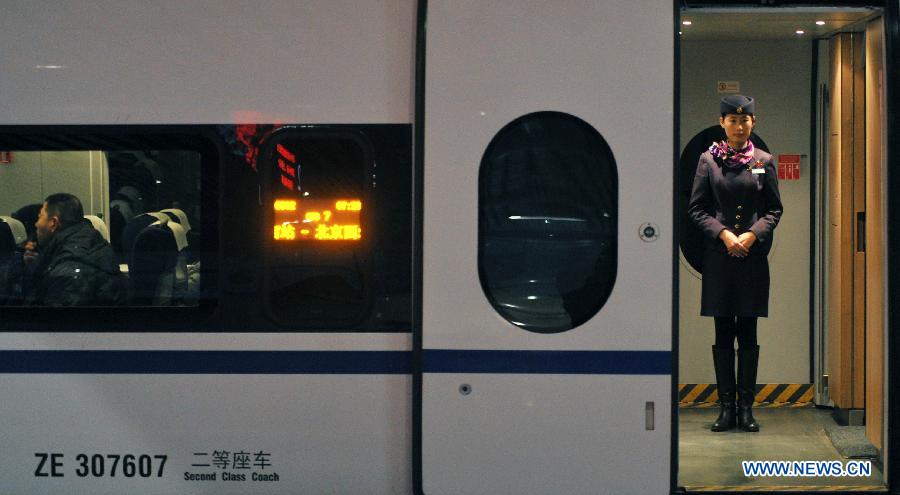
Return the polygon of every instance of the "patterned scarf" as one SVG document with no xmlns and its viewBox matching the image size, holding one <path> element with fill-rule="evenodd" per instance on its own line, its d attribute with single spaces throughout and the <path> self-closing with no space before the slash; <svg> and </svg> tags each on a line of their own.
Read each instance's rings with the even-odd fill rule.
<svg viewBox="0 0 900 495">
<path fill-rule="evenodd" d="M 727 143 L 727 139 L 719 142 L 713 142 L 709 149 L 713 157 L 721 159 L 728 167 L 735 168 L 746 165 L 753 159 L 754 147 L 753 143 L 748 140 L 746 146 L 741 150 L 736 150 Z"/>
</svg>

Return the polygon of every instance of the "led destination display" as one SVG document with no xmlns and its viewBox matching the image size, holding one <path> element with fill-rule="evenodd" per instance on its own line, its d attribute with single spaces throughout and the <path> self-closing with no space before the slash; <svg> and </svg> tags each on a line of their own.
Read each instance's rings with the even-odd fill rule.
<svg viewBox="0 0 900 495">
<path fill-rule="evenodd" d="M 362 201 L 358 199 L 275 199 L 274 204 L 275 215 L 273 230 L 273 238 L 277 241 L 299 241 L 303 240 L 322 241 L 358 241 L 362 239 L 360 216 Z"/>
</svg>

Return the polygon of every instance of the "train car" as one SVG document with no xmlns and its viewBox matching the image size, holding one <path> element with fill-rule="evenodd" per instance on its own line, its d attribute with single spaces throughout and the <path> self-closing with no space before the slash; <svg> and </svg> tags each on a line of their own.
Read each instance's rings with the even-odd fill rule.
<svg viewBox="0 0 900 495">
<path fill-rule="evenodd" d="M 0 493 L 342 494 L 808 492 L 900 491 L 897 374 L 897 268 L 899 179 L 891 170 L 900 154 L 899 2 L 518 1 L 337 0 L 7 1 L 0 22 L 0 420 Z M 757 97 L 761 121 L 753 142 L 778 154 L 786 214 L 768 261 L 773 265 L 772 316 L 760 325 L 764 359 L 757 387 L 762 432 L 713 434 L 708 429 L 715 398 L 706 321 L 696 318 L 700 278 L 696 234 L 685 221 L 685 203 L 699 154 L 716 134 L 718 99 L 742 91 Z M 846 476 L 741 474 L 742 461 L 811 462 L 817 470 L 836 461 Z M 865 463 L 854 464 L 828 440 L 849 433 L 865 436 Z M 846 475 L 850 465 L 869 466 L 863 477 Z"/>
</svg>

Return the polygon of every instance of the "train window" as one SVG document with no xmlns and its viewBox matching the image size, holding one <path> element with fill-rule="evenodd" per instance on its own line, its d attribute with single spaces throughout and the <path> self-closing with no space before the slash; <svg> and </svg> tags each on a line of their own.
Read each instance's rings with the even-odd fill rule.
<svg viewBox="0 0 900 495">
<path fill-rule="evenodd" d="M 369 314 L 373 300 L 371 278 L 371 251 L 373 232 L 368 221 L 373 206 L 369 192 L 375 185 L 370 148 L 359 136 L 351 133 L 320 133 L 287 131 L 276 137 L 269 148 L 270 172 L 270 222 L 267 226 L 270 243 L 266 281 L 269 313 L 278 323 L 296 328 L 353 327 Z"/>
<path fill-rule="evenodd" d="M 600 310 L 612 291 L 616 275 L 618 183 L 615 160 L 604 138 L 589 124 L 571 115 L 557 112 L 539 112 L 522 116 L 502 128 L 486 148 L 479 170 L 479 220 L 478 261 L 480 280 L 485 294 L 497 312 L 513 324 L 526 330 L 541 333 L 554 333 L 569 330 L 587 321 Z"/>
<path fill-rule="evenodd" d="M 0 168 L 0 219 L 13 241 L 9 243 L 0 242 L 4 249 L 0 256 L 0 304 L 7 306 L 84 306 L 195 307 L 212 298 L 204 287 L 202 259 L 204 255 L 204 213 L 201 198 L 201 152 L 194 150 L 164 149 L 122 149 L 121 145 L 113 149 L 64 149 L 81 145 L 110 144 L 107 140 L 89 142 L 59 141 L 37 139 L 26 143 L 26 147 L 5 152 L 8 159 Z"/>
</svg>

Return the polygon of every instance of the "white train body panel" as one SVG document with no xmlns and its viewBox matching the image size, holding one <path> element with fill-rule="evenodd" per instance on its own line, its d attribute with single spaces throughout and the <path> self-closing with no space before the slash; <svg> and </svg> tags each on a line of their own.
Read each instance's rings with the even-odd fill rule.
<svg viewBox="0 0 900 495">
<path fill-rule="evenodd" d="M 0 125 L 334 124 L 412 123 L 416 8 L 414 0 L 339 1 L 293 0 L 257 2 L 215 1 L 19 1 L 5 2 L 0 23 L 0 42 L 4 46 L 0 76 Z M 411 376 L 406 373 L 146 373 L 28 373 L 0 375 L 0 416 L 4 424 L 0 491 L 7 493 L 301 493 L 394 494 L 411 492 Z M 364 351 L 410 353 L 410 334 L 344 333 L 168 333 L 161 327 L 158 333 L 21 333 L 0 335 L 1 351 Z M 77 476 L 78 455 L 168 455 L 163 475 L 125 477 L 121 463 L 114 478 L 107 457 L 104 476 Z M 256 449 L 271 453 L 272 467 L 245 469 L 190 466 L 201 458 L 194 453 Z M 64 453 L 59 476 L 37 477 L 38 453 Z M 219 472 L 215 481 L 187 481 L 186 473 Z M 252 482 L 251 473 L 278 472 L 278 482 Z M 246 481 L 223 481 L 225 471 L 245 475 Z"/>
<path fill-rule="evenodd" d="M 424 492 L 430 495 L 456 493 L 664 493 L 668 487 L 671 375 L 665 371 L 671 358 L 672 278 L 672 176 L 667 173 L 673 154 L 670 124 L 673 120 L 673 12 L 668 2 L 523 2 L 437 1 L 429 3 L 425 100 L 423 305 L 422 470 Z M 498 314 L 486 297 L 479 271 L 479 219 L 487 214 L 479 209 L 479 166 L 489 144 L 502 128 L 521 116 L 540 111 L 564 112 L 588 123 L 606 140 L 614 156 L 618 177 L 617 266 L 613 291 L 598 313 L 582 325 L 560 333 L 535 333 L 518 328 Z M 569 357 L 589 353 L 597 361 L 643 361 L 642 350 L 653 353 L 647 364 L 661 364 L 662 372 L 565 371 Z M 522 371 L 528 351 L 540 353 L 539 372 Z M 638 233 L 647 222 L 656 226 L 658 237 L 646 242 Z M 649 402 L 655 404 L 655 429 L 648 429 L 646 410 Z M 491 359 L 488 369 L 469 373 Z M 632 466 L 642 466 L 638 477 Z"/>
<path fill-rule="evenodd" d="M 411 123 L 415 5 L 414 0 L 375 0 L 362 3 L 350 0 L 275 0 L 262 3 L 233 0 L 201 0 L 156 2 L 126 1 L 4 1 L 0 38 L 4 47 L 0 112 L 2 124 L 67 124 L 304 123 Z"/>
<path fill-rule="evenodd" d="M 410 379 L 409 375 L 169 374 L 21 374 L 2 376 L 0 416 L 16 429 L 4 431 L 3 463 L 0 474 L 4 493 L 55 493 L 88 494 L 153 493 L 194 494 L 299 493 L 388 494 L 410 493 Z M 62 453 L 57 471 L 65 476 L 35 477 L 39 462 L 38 453 Z M 148 473 L 125 471 L 124 455 L 153 457 Z M 103 472 L 90 463 L 88 470 L 82 467 L 81 453 L 91 461 L 98 454 L 104 457 Z M 230 465 L 221 469 L 214 462 L 225 451 Z M 248 464 L 234 464 L 235 454 L 247 453 Z M 167 455 L 166 465 L 161 466 L 156 455 Z M 117 471 L 113 472 L 113 456 L 119 456 Z M 196 479 L 214 473 L 215 480 Z M 263 458 L 272 465 L 257 464 Z"/>
</svg>

